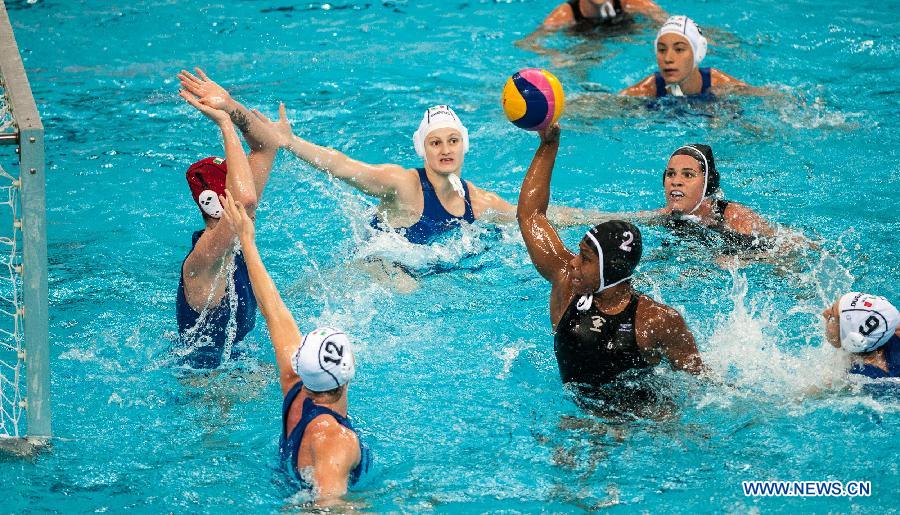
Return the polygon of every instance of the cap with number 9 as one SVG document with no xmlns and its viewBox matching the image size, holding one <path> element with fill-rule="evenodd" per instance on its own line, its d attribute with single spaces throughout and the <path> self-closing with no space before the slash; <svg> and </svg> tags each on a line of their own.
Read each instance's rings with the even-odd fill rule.
<svg viewBox="0 0 900 515">
<path fill-rule="evenodd" d="M 886 343 L 893 335 L 896 328 L 900 322 L 900 312 L 884 297 L 857 292 L 851 292 L 842 296 L 839 302 L 840 316 L 840 329 L 841 347 L 848 352 L 857 353 L 866 353 L 877 349 Z"/>
</svg>

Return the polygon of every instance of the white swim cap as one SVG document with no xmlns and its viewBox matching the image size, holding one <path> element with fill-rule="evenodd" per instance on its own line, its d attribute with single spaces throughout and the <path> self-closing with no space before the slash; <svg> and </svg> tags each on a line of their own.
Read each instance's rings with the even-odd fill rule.
<svg viewBox="0 0 900 515">
<path fill-rule="evenodd" d="M 896 328 L 900 322 L 900 312 L 884 297 L 855 292 L 851 292 L 841 296 L 839 303 L 839 315 L 841 346 L 844 350 L 853 353 L 863 353 L 875 350 L 885 344 L 894 334 Z"/>
<path fill-rule="evenodd" d="M 654 43 L 654 52 L 661 36 L 665 34 L 672 33 L 680 35 L 686 39 L 692 48 L 695 66 L 699 66 L 699 63 L 706 57 L 708 43 L 699 26 L 692 20 L 686 16 L 682 15 L 669 17 L 659 30 Z"/>
<path fill-rule="evenodd" d="M 292 358 L 292 368 L 299 376 L 307 389 L 314 392 L 322 392 L 337 388 L 349 382 L 355 376 L 355 362 L 350 342 L 346 334 L 339 330 L 327 327 L 322 327 L 314 330 L 306 335 Z"/>
<path fill-rule="evenodd" d="M 452 109 L 446 105 L 439 105 L 428 108 L 425 112 L 418 128 L 413 135 L 413 140 L 416 153 L 421 157 L 425 157 L 424 148 L 425 138 L 434 130 L 445 128 L 453 128 L 458 130 L 461 134 L 463 145 L 463 152 L 466 153 L 469 148 L 469 143 L 468 132 Z"/>
</svg>

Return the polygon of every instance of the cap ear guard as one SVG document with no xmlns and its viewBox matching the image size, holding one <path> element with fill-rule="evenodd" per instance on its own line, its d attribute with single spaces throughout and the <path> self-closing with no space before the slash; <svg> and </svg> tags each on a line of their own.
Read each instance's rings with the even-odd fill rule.
<svg viewBox="0 0 900 515">
<path fill-rule="evenodd" d="M 697 49 L 695 53 L 694 58 L 695 66 L 699 66 L 700 62 L 706 57 L 708 48 L 708 42 L 706 38 L 702 36 L 702 32 L 699 26 L 697 26 L 698 31 L 701 36 L 697 43 Z"/>
<path fill-rule="evenodd" d="M 223 213 L 223 208 L 217 194 L 213 191 L 208 189 L 201 192 L 198 198 L 198 205 L 205 214 L 213 218 L 220 219 Z"/>
<path fill-rule="evenodd" d="M 865 337 L 860 332 L 851 332 L 844 336 L 841 341 L 841 347 L 846 351 L 852 353 L 862 353 L 867 351 L 868 347 L 868 343 Z"/>
</svg>

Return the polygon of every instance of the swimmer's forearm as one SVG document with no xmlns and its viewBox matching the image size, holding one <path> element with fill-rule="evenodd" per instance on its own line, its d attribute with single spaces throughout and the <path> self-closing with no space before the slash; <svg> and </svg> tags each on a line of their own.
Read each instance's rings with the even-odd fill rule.
<svg viewBox="0 0 900 515">
<path fill-rule="evenodd" d="M 228 174 L 226 174 L 226 186 L 233 196 L 239 202 L 252 214 L 255 210 L 257 203 L 257 195 L 248 159 L 238 136 L 230 123 L 222 123 L 220 127 L 222 134 L 226 160 L 228 164 Z"/>
<path fill-rule="evenodd" d="M 242 104 L 232 98 L 224 110 L 228 113 L 231 120 L 234 125 L 241 133 L 252 150 L 257 151 L 267 148 L 265 142 L 257 137 L 263 129 L 261 126 L 262 122 Z"/>
<path fill-rule="evenodd" d="M 396 194 L 395 175 L 386 172 L 385 167 L 400 168 L 393 165 L 373 165 L 355 160 L 335 149 L 317 145 L 294 136 L 291 143 L 287 148 L 295 155 L 309 164 L 352 186 L 365 194 L 383 198 Z"/>
<path fill-rule="evenodd" d="M 542 142 L 535 154 L 527 172 L 520 192 L 516 218 L 522 220 L 536 214 L 546 215 L 549 204 L 550 194 L 550 184 L 552 172 L 559 146 L 558 139 L 551 142 Z"/>
<path fill-rule="evenodd" d="M 287 148 L 291 152 L 296 156 L 311 165 L 319 169 L 327 172 L 339 178 L 344 179 L 349 178 L 352 172 L 347 165 L 350 160 L 348 156 L 332 148 L 320 146 L 302 139 L 298 136 L 294 136 Z"/>
<path fill-rule="evenodd" d="M 398 165 L 390 164 L 381 164 L 375 165 L 355 160 L 335 149 L 321 146 L 304 140 L 297 136 L 292 136 L 289 144 L 285 147 L 293 154 L 307 163 L 350 185 L 365 194 L 385 199 L 390 198 L 396 195 L 400 184 L 408 177 L 404 168 Z"/>
<path fill-rule="evenodd" d="M 285 374 L 291 370 L 290 360 L 292 352 L 291 345 L 300 342 L 300 332 L 292 315 L 284 303 L 274 282 L 268 273 L 263 263 L 254 239 L 242 236 L 241 241 L 242 250 L 250 279 L 253 292 L 269 330 L 277 362 L 282 378 L 288 380 L 292 379 L 291 374 Z"/>
<path fill-rule="evenodd" d="M 258 151 L 252 150 L 248 158 L 258 200 L 261 198 L 269 177 L 277 153 L 277 149 L 265 148 Z"/>
</svg>

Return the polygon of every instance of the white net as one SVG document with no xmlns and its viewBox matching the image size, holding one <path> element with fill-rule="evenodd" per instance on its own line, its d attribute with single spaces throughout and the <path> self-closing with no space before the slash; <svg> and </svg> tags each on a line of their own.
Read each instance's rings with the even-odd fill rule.
<svg viewBox="0 0 900 515">
<path fill-rule="evenodd" d="M 21 231 L 19 195 L 20 182 L 0 165 L 0 437 L 20 437 L 25 407 L 24 396 L 24 352 L 21 264 Z M 0 87 L 0 133 L 14 131 L 3 91 Z"/>
<path fill-rule="evenodd" d="M 0 86 L 0 134 L 7 133 L 11 133 L 15 132 L 14 121 L 1 83 Z"/>
</svg>

